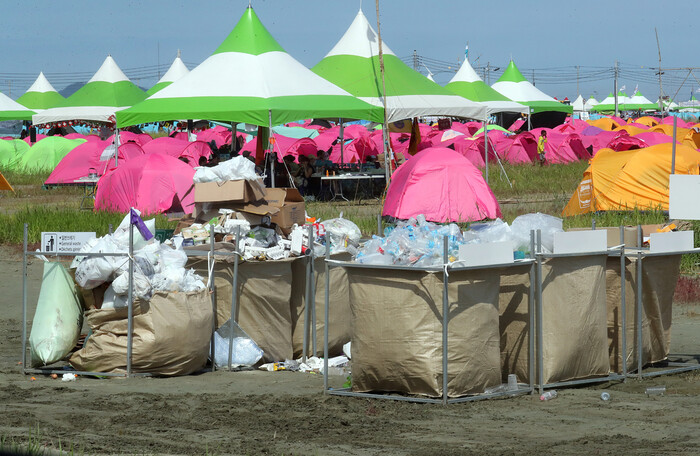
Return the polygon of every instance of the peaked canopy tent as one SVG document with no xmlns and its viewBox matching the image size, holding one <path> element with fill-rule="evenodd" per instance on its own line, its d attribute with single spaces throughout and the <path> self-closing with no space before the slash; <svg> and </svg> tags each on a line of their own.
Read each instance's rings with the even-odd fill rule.
<svg viewBox="0 0 700 456">
<path fill-rule="evenodd" d="M 593 112 L 606 113 L 615 113 L 615 95 L 611 92 L 608 96 L 590 110 Z M 627 109 L 626 107 L 629 97 L 623 92 L 618 93 L 618 99 L 617 103 L 618 107 L 618 111 L 623 111 Z"/>
<path fill-rule="evenodd" d="M 561 103 L 538 89 L 525 78 L 516 66 L 512 59 L 508 66 L 497 82 L 490 87 L 512 100 L 527 106 L 530 108 L 531 116 L 530 124 L 531 128 L 542 127 L 547 127 L 551 128 L 562 123 L 567 114 L 572 114 L 573 110 L 572 106 Z"/>
<path fill-rule="evenodd" d="M 189 70 L 181 59 L 179 50 L 177 56 L 165 74 L 160 79 L 157 83 L 146 92 L 147 96 L 150 96 L 188 74 Z"/>
<path fill-rule="evenodd" d="M 382 111 L 380 107 L 371 105 L 352 96 L 347 92 L 309 70 L 287 53 L 265 28 L 250 5 L 232 31 L 211 56 L 182 78 L 154 94 L 142 103 L 117 113 L 117 123 L 120 127 L 142 123 L 180 119 L 203 119 L 233 122 L 242 122 L 262 126 L 278 125 L 305 118 L 346 118 L 382 121 Z"/>
<path fill-rule="evenodd" d="M 36 111 L 43 110 L 55 107 L 65 99 L 63 96 L 58 93 L 46 78 L 41 71 L 36 80 L 22 96 L 18 98 L 17 102 L 28 108 Z"/>
<path fill-rule="evenodd" d="M 525 113 L 529 112 L 529 108 L 526 106 L 511 100 L 486 84 L 477 74 L 466 58 L 459 70 L 445 87 L 446 89 L 469 100 L 484 103 L 487 107 L 488 114 L 504 112 L 510 112 Z"/>
<path fill-rule="evenodd" d="M 431 115 L 484 119 L 486 115 L 487 105 L 468 100 L 453 93 L 428 79 L 402 62 L 383 41 L 382 48 L 384 66 L 385 98 L 387 111 L 386 116 L 389 122 Z M 379 59 L 379 42 L 378 35 L 360 10 L 350 26 L 342 37 L 326 56 L 312 68 L 315 73 L 344 89 L 353 95 L 375 106 L 383 106 L 383 93 Z"/>
<path fill-rule="evenodd" d="M 600 103 L 593 97 L 591 97 L 585 101 L 584 106 L 584 110 L 590 112 L 594 106 L 598 105 Z"/>
<path fill-rule="evenodd" d="M 8 97 L 4 93 L 0 92 L 0 121 L 9 120 L 31 120 L 35 112 L 29 109 Z"/>
<path fill-rule="evenodd" d="M 628 98 L 625 105 L 625 109 L 628 110 L 655 111 L 659 109 L 658 104 L 655 104 L 641 94 L 639 90 L 637 90 L 632 97 Z"/>
<path fill-rule="evenodd" d="M 585 101 L 582 96 L 582 95 L 579 94 L 578 96 L 571 105 L 574 112 L 583 112 L 587 111 L 585 107 Z"/>
<path fill-rule="evenodd" d="M 64 100 L 55 107 L 34 115 L 32 119 L 34 124 L 41 124 L 73 120 L 93 122 L 111 122 L 111 118 L 117 111 L 133 105 L 146 98 L 146 94 L 128 79 L 110 55 L 105 60 L 99 69 L 87 83 L 72 95 Z"/>
</svg>

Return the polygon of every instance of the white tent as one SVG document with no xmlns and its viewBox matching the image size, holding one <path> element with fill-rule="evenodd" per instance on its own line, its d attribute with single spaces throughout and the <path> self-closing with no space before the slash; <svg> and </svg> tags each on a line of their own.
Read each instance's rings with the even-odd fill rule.
<svg viewBox="0 0 700 456">
<path fill-rule="evenodd" d="M 85 86 L 81 88 L 54 108 L 48 109 L 33 116 L 33 124 L 40 124 L 71 120 L 86 121 L 111 122 L 116 111 L 132 106 L 146 98 L 146 94 L 129 80 L 127 76 L 120 69 L 112 57 L 108 56 L 98 70 Z"/>
<path fill-rule="evenodd" d="M 160 79 L 157 83 L 146 92 L 148 96 L 152 95 L 167 86 L 183 77 L 189 73 L 189 70 L 181 59 L 180 51 L 179 50 L 177 56 L 167 71 Z"/>
<path fill-rule="evenodd" d="M 484 119 L 486 115 L 486 105 L 474 102 L 454 94 L 406 65 L 398 58 L 386 44 L 382 41 L 382 49 L 384 64 L 384 80 L 388 122 L 418 117 L 442 115 L 469 118 Z M 358 98 L 376 106 L 382 106 L 382 82 L 380 74 L 378 35 L 360 10 L 350 26 L 342 37 L 326 56 L 312 69 L 315 73 L 339 86 Z"/>
</svg>

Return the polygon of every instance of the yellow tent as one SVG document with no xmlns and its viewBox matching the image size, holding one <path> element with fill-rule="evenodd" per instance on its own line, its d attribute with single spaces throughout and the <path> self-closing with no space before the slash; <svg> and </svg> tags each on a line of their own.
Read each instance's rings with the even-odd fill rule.
<svg viewBox="0 0 700 456">
<path fill-rule="evenodd" d="M 9 183 L 2 174 L 0 171 L 0 190 L 9 190 L 15 192 Z"/>
<path fill-rule="evenodd" d="M 657 125 L 659 122 L 659 120 L 653 117 L 648 116 L 638 118 L 633 122 L 641 124 L 651 127 Z"/>
<path fill-rule="evenodd" d="M 683 139 L 682 143 L 692 148 L 696 149 L 700 149 L 700 128 L 693 127 L 689 130 L 687 134 Z"/>
<path fill-rule="evenodd" d="M 669 176 L 671 172 L 672 143 L 666 143 L 644 148 L 618 152 L 608 148 L 600 149 L 591 160 L 582 180 L 562 213 L 563 216 L 570 216 L 591 212 L 612 210 L 657 209 L 668 210 L 669 188 Z M 699 174 L 700 164 L 700 152 L 683 144 L 677 144 L 675 170 L 675 174 Z"/>
<path fill-rule="evenodd" d="M 604 130 L 611 131 L 620 126 L 618 122 L 608 117 L 604 117 L 594 120 L 589 120 L 587 121 L 589 125 L 594 126 L 600 128 Z"/>
<path fill-rule="evenodd" d="M 660 124 L 650 128 L 648 131 L 652 132 L 656 132 L 665 134 L 670 137 L 674 136 L 673 135 L 673 125 Z M 677 127 L 676 137 L 676 141 L 678 141 L 682 138 L 686 137 L 690 129 Z"/>
<path fill-rule="evenodd" d="M 628 132 L 631 136 L 648 131 L 648 129 L 641 128 L 633 125 L 624 125 L 615 129 L 614 131 L 619 131 L 623 130 Z"/>
</svg>

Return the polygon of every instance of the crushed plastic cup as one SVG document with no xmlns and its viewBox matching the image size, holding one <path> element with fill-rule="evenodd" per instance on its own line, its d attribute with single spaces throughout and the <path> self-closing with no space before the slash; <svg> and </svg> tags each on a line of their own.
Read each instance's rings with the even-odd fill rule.
<svg viewBox="0 0 700 456">
<path fill-rule="evenodd" d="M 72 373 L 64 373 L 62 377 L 62 381 L 67 382 L 71 381 L 75 381 L 77 379 L 77 375 Z"/>
<path fill-rule="evenodd" d="M 518 389 L 517 376 L 514 374 L 509 374 L 508 376 L 507 389 L 509 391 L 517 391 Z"/>
<path fill-rule="evenodd" d="M 610 400 L 611 397 L 609 393 L 605 391 L 603 391 L 600 396 L 601 400 L 606 402 Z"/>
</svg>

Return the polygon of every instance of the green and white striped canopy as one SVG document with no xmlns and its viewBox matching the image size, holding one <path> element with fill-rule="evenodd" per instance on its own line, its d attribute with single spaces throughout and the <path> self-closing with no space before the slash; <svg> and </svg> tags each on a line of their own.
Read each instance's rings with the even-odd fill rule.
<svg viewBox="0 0 700 456">
<path fill-rule="evenodd" d="M 610 113 L 615 111 L 615 98 L 613 93 L 611 92 L 608 96 L 599 103 L 591 108 L 591 112 L 599 112 Z M 623 111 L 627 109 L 626 107 L 629 97 L 623 92 L 618 93 L 618 101 L 617 105 L 618 107 L 618 111 Z"/>
<path fill-rule="evenodd" d="M 44 111 L 33 116 L 33 124 L 40 124 L 70 120 L 108 122 L 117 111 L 133 105 L 146 98 L 146 93 L 132 83 L 118 66 L 112 57 L 108 56 L 99 69 L 87 83 L 72 95 L 55 107 Z"/>
<path fill-rule="evenodd" d="M 148 96 L 150 96 L 188 74 L 189 70 L 181 59 L 179 50 L 178 54 L 166 73 L 162 76 L 158 82 L 146 92 Z"/>
<path fill-rule="evenodd" d="M 12 99 L 0 91 L 0 121 L 9 120 L 31 120 L 33 114 L 35 113 Z"/>
<path fill-rule="evenodd" d="M 287 53 L 268 32 L 250 6 L 229 35 L 213 54 L 187 75 L 156 93 L 143 102 L 117 114 L 118 126 L 124 126 L 157 121 L 184 119 L 203 119 L 245 123 L 265 126 L 271 123 L 275 125 L 306 118 L 344 118 L 377 121 L 382 120 L 382 110 L 352 96 L 347 92 L 309 70 Z"/>
<path fill-rule="evenodd" d="M 561 103 L 538 89 L 525 78 L 516 66 L 512 60 L 498 81 L 491 86 L 495 90 L 512 100 L 530 107 L 532 113 L 552 111 L 571 113 L 573 112 L 572 106 Z"/>
<path fill-rule="evenodd" d="M 629 97 L 625 105 L 625 109 L 630 110 L 634 110 L 653 111 L 659 109 L 659 105 L 653 103 L 648 99 L 644 96 L 643 96 L 639 90 L 637 90 L 632 97 Z"/>
<path fill-rule="evenodd" d="M 488 106 L 488 113 L 507 112 L 528 112 L 529 108 L 526 106 L 512 101 L 489 86 L 479 77 L 470 64 L 468 60 L 465 60 L 456 74 L 445 87 L 447 89 L 454 93 L 472 101 L 482 102 Z"/>
<path fill-rule="evenodd" d="M 17 101 L 17 102 L 28 108 L 36 111 L 43 110 L 55 107 L 65 99 L 65 98 L 58 93 L 46 78 L 42 72 L 40 72 L 39 76 L 26 92 Z"/>
<path fill-rule="evenodd" d="M 485 115 L 486 106 L 456 95 L 407 66 L 396 56 L 386 44 L 382 43 L 385 76 L 387 117 L 389 122 L 421 116 L 439 115 L 483 119 Z M 378 53 L 378 36 L 360 9 L 352 23 L 341 39 L 324 58 L 312 70 L 319 75 L 346 90 L 356 97 L 378 106 L 383 106 L 382 99 L 383 94 Z"/>
</svg>

